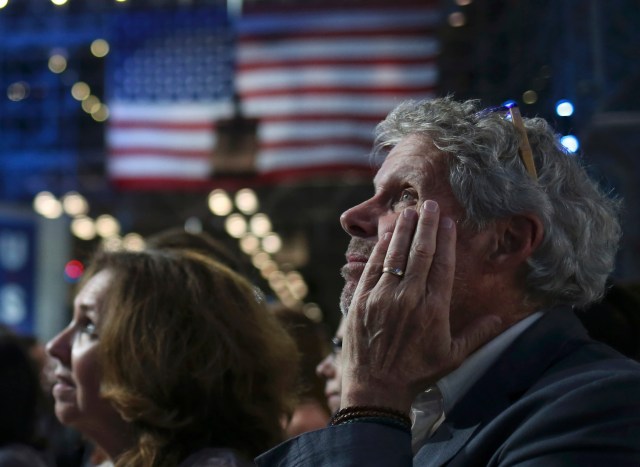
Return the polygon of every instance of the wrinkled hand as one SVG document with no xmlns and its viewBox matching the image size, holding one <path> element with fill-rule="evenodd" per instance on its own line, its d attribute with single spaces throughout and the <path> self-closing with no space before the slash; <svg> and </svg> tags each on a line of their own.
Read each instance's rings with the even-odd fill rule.
<svg viewBox="0 0 640 467">
<path fill-rule="evenodd" d="M 460 365 L 468 355 L 499 332 L 500 318 L 493 316 L 484 317 L 471 323 L 455 336 L 451 335 L 449 317 L 455 267 L 456 227 L 450 218 L 440 219 L 439 206 L 433 201 L 427 201 L 419 210 L 407 209 L 398 217 L 393 233 L 384 234 L 372 252 L 356 290 L 348 313 L 342 358 L 343 379 L 342 406 L 367 405 L 385 406 L 408 412 L 413 400 L 417 394 Z M 382 272 L 383 267 L 394 267 L 405 271 L 404 278 Z"/>
</svg>

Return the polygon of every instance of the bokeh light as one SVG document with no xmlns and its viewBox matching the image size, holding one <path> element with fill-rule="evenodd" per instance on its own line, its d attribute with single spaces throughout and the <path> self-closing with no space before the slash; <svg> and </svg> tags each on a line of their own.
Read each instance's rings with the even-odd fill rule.
<svg viewBox="0 0 640 467">
<path fill-rule="evenodd" d="M 536 91 L 532 90 L 528 90 L 523 93 L 522 98 L 523 102 L 530 105 L 536 103 L 538 99 L 538 95 Z"/>
<path fill-rule="evenodd" d="M 248 234 L 243 235 L 239 242 L 241 250 L 246 254 L 250 254 L 254 253 L 258 251 L 260 247 L 260 242 L 258 238 L 254 235 L 250 233 L 246 233 Z"/>
<path fill-rule="evenodd" d="M 240 214 L 236 213 L 228 216 L 225 222 L 225 229 L 229 235 L 235 238 L 240 238 L 246 233 L 247 229 L 247 223 L 245 218 Z"/>
<path fill-rule="evenodd" d="M 235 196 L 235 203 L 239 210 L 245 214 L 250 215 L 256 212 L 259 206 L 257 197 L 254 191 L 248 188 L 246 188 L 238 191 Z"/>
<path fill-rule="evenodd" d="M 103 239 L 102 244 L 102 248 L 106 251 L 118 251 L 122 249 L 123 245 L 123 240 L 118 235 L 113 237 Z"/>
<path fill-rule="evenodd" d="M 89 208 L 88 203 L 84 197 L 80 194 L 76 192 L 72 191 L 65 194 L 62 199 L 62 205 L 65 213 L 72 217 L 75 217 L 81 215 L 87 215 Z"/>
<path fill-rule="evenodd" d="M 219 189 L 215 189 L 209 194 L 208 199 L 208 205 L 211 212 L 216 215 L 221 216 L 226 216 L 232 211 L 233 207 L 231 200 L 225 190 Z"/>
<path fill-rule="evenodd" d="M 282 247 L 282 241 L 279 235 L 275 233 L 270 233 L 262 239 L 262 247 L 265 252 L 273 254 L 279 252 Z"/>
<path fill-rule="evenodd" d="M 106 56 L 109 52 L 110 48 L 108 42 L 103 39 L 97 39 L 92 42 L 90 47 L 91 53 L 95 56 L 99 58 Z"/>
<path fill-rule="evenodd" d="M 556 104 L 556 114 L 562 117 L 567 117 L 572 115 L 574 111 L 574 107 L 573 104 L 568 100 L 564 99 L 559 101 Z"/>
<path fill-rule="evenodd" d="M 59 74 L 65 71 L 67 67 L 67 59 L 63 55 L 59 54 L 54 54 L 50 56 L 48 63 L 48 67 L 51 72 Z"/>
<path fill-rule="evenodd" d="M 84 99 L 81 104 L 84 111 L 90 114 L 98 110 L 101 105 L 100 99 L 93 95 L 91 95 Z"/>
<path fill-rule="evenodd" d="M 84 272 L 84 267 L 83 263 L 77 260 L 71 260 L 65 264 L 64 270 L 65 280 L 73 283 L 78 281 L 82 276 Z"/>
<path fill-rule="evenodd" d="M 143 237 L 137 233 L 133 232 L 124 236 L 122 240 L 122 245 L 124 249 L 131 251 L 141 251 L 145 249 L 146 243 Z"/>
<path fill-rule="evenodd" d="M 571 153 L 576 153 L 579 149 L 580 146 L 579 141 L 577 137 L 573 135 L 566 135 L 562 137 L 561 137 L 560 141 L 563 146 Z"/>
<path fill-rule="evenodd" d="M 72 220 L 71 225 L 71 232 L 77 237 L 83 240 L 89 241 L 96 237 L 96 229 L 95 222 L 90 218 L 86 216 L 78 216 Z"/>
<path fill-rule="evenodd" d="M 33 204 L 34 210 L 39 214 L 48 219 L 55 219 L 61 216 L 63 212 L 62 204 L 52 193 L 45 191 L 38 193 L 34 199 Z"/>
<path fill-rule="evenodd" d="M 118 221 L 112 216 L 108 214 L 104 214 L 96 218 L 95 225 L 97 234 L 104 238 L 116 236 L 120 233 L 120 225 Z"/>
<path fill-rule="evenodd" d="M 79 81 L 72 86 L 71 91 L 72 96 L 78 101 L 82 101 L 88 98 L 91 94 L 90 88 L 87 83 Z"/>
<path fill-rule="evenodd" d="M 272 225 L 270 220 L 267 215 L 262 213 L 258 213 L 251 217 L 250 222 L 250 231 L 259 237 L 262 237 L 269 233 L 272 229 Z"/>
<path fill-rule="evenodd" d="M 29 84 L 23 81 L 12 83 L 12 84 L 8 86 L 7 91 L 7 96 L 10 100 L 15 102 L 20 101 L 28 97 L 30 92 Z"/>
<path fill-rule="evenodd" d="M 99 104 L 96 108 L 94 105 L 91 115 L 94 120 L 98 122 L 102 122 L 106 121 L 109 117 L 109 109 L 107 105 L 103 104 Z"/>
</svg>

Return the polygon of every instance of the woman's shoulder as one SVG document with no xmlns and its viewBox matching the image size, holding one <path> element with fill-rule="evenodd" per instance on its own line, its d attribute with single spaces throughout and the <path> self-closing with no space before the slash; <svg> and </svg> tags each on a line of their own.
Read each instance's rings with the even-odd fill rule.
<svg viewBox="0 0 640 467">
<path fill-rule="evenodd" d="M 254 463 L 249 461 L 231 449 L 217 448 L 205 448 L 191 455 L 181 463 L 179 467 L 250 467 L 255 465 Z"/>
</svg>

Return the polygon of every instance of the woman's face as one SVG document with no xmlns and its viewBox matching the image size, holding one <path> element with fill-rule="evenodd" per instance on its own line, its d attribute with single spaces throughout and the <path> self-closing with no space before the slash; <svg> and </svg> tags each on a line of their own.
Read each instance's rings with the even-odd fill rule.
<svg viewBox="0 0 640 467">
<path fill-rule="evenodd" d="M 53 388 L 56 415 L 63 424 L 74 427 L 90 438 L 96 440 L 101 436 L 107 435 L 114 430 L 121 430 L 125 423 L 109 402 L 100 396 L 100 387 L 101 373 L 98 361 L 98 351 L 100 331 L 105 315 L 104 305 L 105 294 L 112 277 L 111 270 L 101 270 L 87 281 L 74 300 L 73 318 L 69 325 L 47 344 L 47 351 L 56 361 L 56 383 Z"/>
<path fill-rule="evenodd" d="M 325 385 L 325 394 L 329 408 L 332 413 L 336 413 L 340 409 L 341 401 L 341 387 L 342 383 L 341 362 L 341 344 L 344 336 L 346 325 L 346 320 L 343 316 L 336 333 L 334 342 L 340 342 L 340 346 L 334 346 L 333 352 L 320 362 L 316 368 L 316 374 L 326 380 Z"/>
</svg>

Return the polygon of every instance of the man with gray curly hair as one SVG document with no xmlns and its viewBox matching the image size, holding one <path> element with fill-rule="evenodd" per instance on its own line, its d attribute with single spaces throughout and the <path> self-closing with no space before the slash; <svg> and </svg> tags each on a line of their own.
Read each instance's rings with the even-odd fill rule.
<svg viewBox="0 0 640 467">
<path fill-rule="evenodd" d="M 589 177 L 577 157 L 564 151 L 551 127 L 542 118 L 523 119 L 514 104 L 480 111 L 477 101 L 458 102 L 449 97 L 401 104 L 377 127 L 376 152 L 382 162 L 374 180 L 375 195 L 341 215 L 342 226 L 352 238 L 347 251 L 341 306 L 347 322 L 343 343 L 341 408 L 333 417 L 328 428 L 300 436 L 257 458 L 258 466 L 300 466 L 511 466 L 640 465 L 640 365 L 590 339 L 573 312 L 603 297 L 607 277 L 611 273 L 621 233 L 617 216 L 619 202 L 608 197 Z"/>
</svg>

